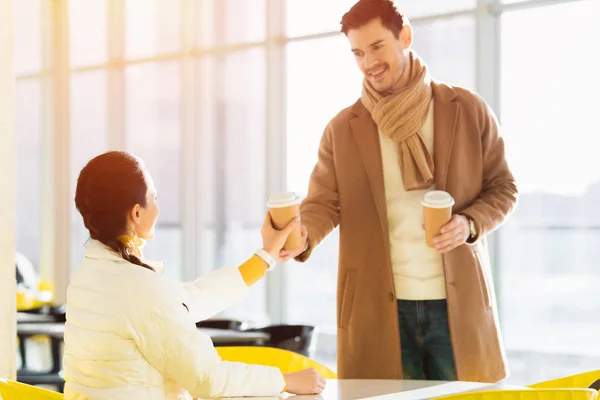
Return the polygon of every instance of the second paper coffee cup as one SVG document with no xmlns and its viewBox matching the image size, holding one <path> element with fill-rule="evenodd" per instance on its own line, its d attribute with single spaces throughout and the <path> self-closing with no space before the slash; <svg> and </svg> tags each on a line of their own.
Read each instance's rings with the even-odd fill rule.
<svg viewBox="0 0 600 400">
<path fill-rule="evenodd" d="M 442 227 L 449 222 L 452 216 L 452 208 L 455 202 L 451 195 L 445 191 L 435 190 L 426 193 L 424 198 L 421 203 L 423 207 L 425 229 L 426 233 L 426 241 L 428 246 L 434 248 L 433 238 L 439 234 Z"/>
</svg>

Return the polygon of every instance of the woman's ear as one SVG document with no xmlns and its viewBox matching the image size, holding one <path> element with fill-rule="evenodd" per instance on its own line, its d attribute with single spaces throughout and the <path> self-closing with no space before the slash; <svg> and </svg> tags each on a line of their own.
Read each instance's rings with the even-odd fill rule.
<svg viewBox="0 0 600 400">
<path fill-rule="evenodd" d="M 136 204 L 131 210 L 130 214 L 130 218 L 133 223 L 137 225 L 139 225 L 141 221 L 141 217 L 140 212 L 141 206 L 138 204 Z"/>
</svg>

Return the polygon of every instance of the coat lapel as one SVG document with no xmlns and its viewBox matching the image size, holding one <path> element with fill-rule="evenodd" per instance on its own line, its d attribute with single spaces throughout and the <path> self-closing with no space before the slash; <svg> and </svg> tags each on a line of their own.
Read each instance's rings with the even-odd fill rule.
<svg viewBox="0 0 600 400">
<path fill-rule="evenodd" d="M 357 116 L 349 121 L 364 166 L 368 177 L 381 225 L 386 246 L 389 246 L 389 236 L 387 218 L 387 210 L 385 194 L 385 190 L 381 152 L 377 127 L 369 113 L 360 100 L 353 106 L 352 110 Z"/>
<path fill-rule="evenodd" d="M 432 82 L 432 88 L 434 99 L 434 152 L 433 156 L 434 160 L 435 168 L 434 176 L 436 188 L 442 191 L 446 189 L 447 176 L 453 141 L 458 119 L 460 107 L 458 102 L 454 101 L 456 97 L 455 92 L 448 86 L 440 83 Z"/>
</svg>

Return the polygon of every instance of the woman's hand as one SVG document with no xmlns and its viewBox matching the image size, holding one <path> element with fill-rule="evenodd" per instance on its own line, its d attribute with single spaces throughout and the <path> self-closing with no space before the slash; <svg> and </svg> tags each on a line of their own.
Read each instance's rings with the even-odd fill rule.
<svg viewBox="0 0 600 400">
<path fill-rule="evenodd" d="M 320 394 L 324 389 L 327 381 L 317 372 L 313 368 L 309 368 L 297 372 L 284 374 L 284 379 L 286 383 L 285 391 L 290 394 L 305 395 Z"/>
<path fill-rule="evenodd" d="M 280 256 L 280 252 L 292 231 L 300 222 L 300 217 L 297 217 L 293 220 L 281 231 L 277 230 L 273 227 L 271 216 L 269 212 L 267 212 L 261 232 L 263 243 L 263 249 L 269 253 L 272 257 L 281 262 L 285 260 Z"/>
</svg>

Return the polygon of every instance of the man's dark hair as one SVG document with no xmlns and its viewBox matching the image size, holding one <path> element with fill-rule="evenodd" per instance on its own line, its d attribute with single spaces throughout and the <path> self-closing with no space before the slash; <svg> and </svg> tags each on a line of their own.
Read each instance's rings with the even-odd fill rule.
<svg viewBox="0 0 600 400">
<path fill-rule="evenodd" d="M 343 15 L 341 22 L 341 32 L 347 35 L 349 30 L 358 28 L 366 24 L 373 19 L 380 18 L 383 26 L 392 31 L 395 37 L 398 38 L 404 22 L 404 16 L 398 10 L 394 4 L 393 0 L 359 0 L 348 12 Z"/>
</svg>

